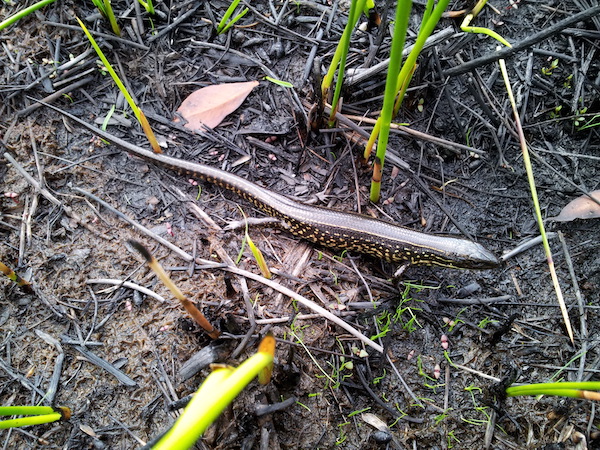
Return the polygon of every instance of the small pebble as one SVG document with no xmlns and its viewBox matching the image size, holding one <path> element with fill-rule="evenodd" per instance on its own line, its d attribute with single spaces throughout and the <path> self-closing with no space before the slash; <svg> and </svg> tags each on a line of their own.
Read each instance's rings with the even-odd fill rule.
<svg viewBox="0 0 600 450">
<path fill-rule="evenodd" d="M 392 436 L 389 432 L 385 431 L 381 431 L 379 430 L 372 433 L 373 440 L 377 443 L 380 444 L 386 444 L 392 441 Z"/>
</svg>

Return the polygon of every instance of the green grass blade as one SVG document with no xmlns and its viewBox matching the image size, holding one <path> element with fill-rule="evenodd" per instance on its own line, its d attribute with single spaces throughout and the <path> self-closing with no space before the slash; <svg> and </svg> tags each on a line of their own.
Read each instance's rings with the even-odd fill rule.
<svg viewBox="0 0 600 450">
<path fill-rule="evenodd" d="M 352 13 L 352 17 L 349 15 L 347 24 L 341 37 L 327 72 L 323 79 L 321 87 L 322 89 L 322 95 L 323 101 L 326 101 L 328 92 L 332 84 L 339 63 L 343 54 L 348 52 L 350 38 L 357 21 L 360 16 L 360 11 L 358 15 Z M 355 5 L 356 0 L 353 0 L 351 7 L 352 12 L 352 5 Z M 334 110 L 333 105 L 331 110 Z"/>
<path fill-rule="evenodd" d="M 106 57 L 87 28 L 79 18 L 76 18 L 80 26 L 86 35 L 91 44 L 100 58 L 105 67 L 124 96 L 142 127 L 155 153 L 160 153 L 162 152 L 147 119 L 130 94 L 114 70 Z"/>
<path fill-rule="evenodd" d="M 433 32 L 433 31 L 439 22 L 443 13 L 449 4 L 449 0 L 440 0 L 433 10 L 428 19 L 420 29 L 418 36 L 413 48 L 407 57 L 405 62 L 403 65 L 397 80 L 397 92 L 401 92 L 402 86 L 406 86 L 404 90 L 405 91 L 410 81 L 417 59 L 424 47 L 427 39 Z M 397 115 L 403 99 L 403 93 L 402 96 L 398 96 L 394 110 L 394 115 Z"/>
<path fill-rule="evenodd" d="M 229 30 L 232 26 L 242 18 L 249 12 L 249 8 L 245 8 L 243 11 L 236 16 L 230 21 L 227 24 L 218 34 L 222 34 Z"/>
<path fill-rule="evenodd" d="M 148 2 L 144 2 L 143 0 L 138 0 L 138 1 L 144 8 L 148 13 L 154 15 L 155 13 L 155 11 L 153 5 L 152 0 L 148 0 Z"/>
<path fill-rule="evenodd" d="M 107 19 L 108 19 L 110 24 L 113 31 L 117 36 L 121 36 L 121 31 L 116 19 L 110 0 L 103 0 L 104 2 L 104 8 L 106 15 Z"/>
<path fill-rule="evenodd" d="M 348 34 L 344 31 L 342 38 L 345 39 L 338 44 L 343 47 L 343 51 L 341 52 L 337 79 L 333 98 L 331 104 L 331 111 L 329 121 L 329 126 L 333 127 L 335 120 L 334 118 L 338 108 L 337 106 L 340 98 L 343 85 L 346 63 L 349 47 L 351 34 L 366 4 L 366 0 L 353 0 L 351 4 L 348 20 L 347 27 L 351 24 L 351 28 Z"/>
<path fill-rule="evenodd" d="M 505 86 L 511 105 L 515 119 L 515 125 L 521 147 L 523 158 L 523 163 L 525 167 L 536 218 L 542 239 L 543 244 L 551 277 L 559 306 L 561 311 L 568 335 L 572 343 L 574 342 L 574 336 L 568 312 L 556 273 L 551 250 L 549 246 L 548 239 L 546 234 L 534 176 L 528 148 L 521 123 L 521 121 L 506 68 L 505 61 L 500 58 L 499 63 Z"/>
<path fill-rule="evenodd" d="M 219 369 L 210 374 L 187 406 L 183 414 L 168 433 L 154 446 L 152 450 L 181 450 L 190 448 L 204 432 L 208 427 L 233 400 L 258 374 L 272 363 L 274 355 L 258 352 L 242 363 L 237 369 L 227 368 Z"/>
<path fill-rule="evenodd" d="M 228 21 L 233 14 L 235 10 L 240 2 L 240 0 L 233 0 L 232 2 L 226 11 L 223 17 L 217 27 L 217 34 L 220 34 L 225 31 L 225 28 Z"/>
<path fill-rule="evenodd" d="M 0 23 L 0 31 L 5 28 L 11 25 L 20 19 L 25 17 L 31 13 L 49 4 L 54 2 L 56 0 L 43 0 L 38 2 L 7 18 Z"/>
</svg>

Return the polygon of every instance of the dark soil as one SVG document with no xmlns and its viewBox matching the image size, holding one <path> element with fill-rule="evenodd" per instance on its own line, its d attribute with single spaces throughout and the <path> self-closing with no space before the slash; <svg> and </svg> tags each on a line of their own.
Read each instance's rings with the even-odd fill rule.
<svg viewBox="0 0 600 450">
<path fill-rule="evenodd" d="M 33 283 L 33 294 L 3 278 L 0 296 L 0 401 L 1 405 L 53 404 L 72 408 L 71 420 L 0 432 L 3 448 L 136 448 L 161 435 L 181 412 L 171 403 L 194 392 L 211 370 L 205 366 L 185 381 L 180 370 L 196 352 L 212 348 L 215 362 L 237 365 L 255 351 L 259 337 L 269 329 L 279 338 L 273 380 L 264 388 L 254 381 L 206 433 L 197 448 L 584 448 L 597 446 L 598 430 L 593 401 L 555 397 L 502 399 L 503 385 L 561 380 L 594 380 L 600 368 L 597 341 L 600 274 L 598 219 L 546 222 L 557 273 L 574 332 L 574 345 L 569 340 L 540 243 L 504 261 L 498 269 L 479 271 L 411 266 L 396 280 L 394 266 L 362 255 L 348 255 L 300 241 L 279 228 L 250 228 L 250 234 L 276 273 L 273 280 L 338 313 L 368 337 L 389 329 L 378 342 L 386 348 L 383 355 L 366 346 L 367 358 L 355 355 L 364 346 L 344 331 L 260 283 L 237 277 L 223 270 L 196 268 L 171 250 L 144 235 L 99 202 L 98 198 L 195 257 L 221 262 L 225 253 L 236 260 L 245 233 L 219 230 L 195 216 L 194 203 L 222 228 L 232 220 L 264 216 L 234 195 L 201 182 L 201 192 L 186 179 L 110 146 L 32 99 L 44 99 L 90 123 L 101 124 L 111 108 L 116 108 L 108 132 L 145 148 L 148 142 L 112 80 L 98 69 L 97 58 L 73 17 L 82 17 L 146 114 L 167 155 L 217 166 L 302 201 L 377 216 L 429 233 L 467 234 L 500 256 L 539 235 L 513 116 L 497 62 L 464 65 L 492 53 L 498 44 L 490 37 L 460 32 L 461 18 L 444 18 L 434 34 L 448 32 L 421 56 L 398 120 L 423 133 L 474 149 L 438 143 L 393 131 L 384 173 L 382 204 L 367 201 L 371 169 L 360 162 L 365 140 L 341 119 L 334 129 L 309 130 L 308 113 L 315 104 L 315 80 L 326 70 L 347 19 L 346 7 L 326 2 L 258 2 L 228 33 L 217 37 L 214 27 L 230 4 L 224 1 L 159 3 L 152 18 L 132 2 L 112 1 L 123 31 L 119 40 L 88 2 L 57 1 L 0 32 L 0 138 L 4 149 L 59 202 L 51 203 L 12 164 L 0 159 L 2 188 L 0 260 Z M 542 215 L 554 218 L 570 200 L 600 188 L 600 141 L 597 127 L 600 102 L 600 17 L 556 28 L 543 40 L 525 45 L 505 59 L 532 157 Z M 596 11 L 584 1 L 510 3 L 502 0 L 484 8 L 472 25 L 492 28 L 515 45 L 583 11 Z M 241 107 L 210 133 L 194 134 L 172 121 L 180 102 L 196 89 L 215 83 L 261 80 Z M 213 343 L 188 318 L 126 240 L 142 240 L 224 336 Z M 342 114 L 367 134 L 381 106 L 385 72 L 345 86 Z M 390 42 L 388 25 L 353 35 L 347 65 L 350 70 L 366 69 L 388 58 Z M 90 283 L 100 278 L 134 282 L 163 295 L 165 303 L 119 286 Z M 134 382 L 128 385 L 90 360 L 84 350 L 110 363 Z M 297 399 L 279 412 L 257 416 L 256 407 Z M 416 3 L 407 44 L 413 44 L 424 6 Z M 34 2 L 13 2 L 0 5 L 1 20 Z M 260 273 L 247 247 L 237 266 Z M 291 90 L 263 80 L 266 74 L 295 85 Z M 53 400 L 46 394 L 55 371 L 59 386 Z M 379 431 L 371 423 L 374 416 L 389 428 Z M 473 7 L 459 2 L 453 10 Z"/>
</svg>

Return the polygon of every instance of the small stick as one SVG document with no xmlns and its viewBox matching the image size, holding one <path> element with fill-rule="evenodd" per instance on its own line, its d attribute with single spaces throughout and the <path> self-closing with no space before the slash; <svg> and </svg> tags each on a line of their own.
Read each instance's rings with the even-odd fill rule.
<svg viewBox="0 0 600 450">
<path fill-rule="evenodd" d="M 63 365 L 65 357 L 60 341 L 40 330 L 35 329 L 35 334 L 49 344 L 54 346 L 58 354 L 56 358 L 53 374 L 50 381 L 45 397 L 50 404 L 54 404 L 55 397 L 57 393 L 58 388 Z"/>
<path fill-rule="evenodd" d="M 128 240 L 129 245 L 136 249 L 144 258 L 149 266 L 158 276 L 161 280 L 178 300 L 191 317 L 201 326 L 212 339 L 217 339 L 221 333 L 215 328 L 214 328 L 201 312 L 196 307 L 179 289 L 173 282 L 156 259 L 144 246 L 137 242 L 132 240 Z"/>
<path fill-rule="evenodd" d="M 140 292 L 161 302 L 166 302 L 166 300 L 161 296 L 152 291 L 134 283 L 117 279 L 90 279 L 85 282 L 89 285 L 94 284 L 106 284 L 136 290 Z"/>
<path fill-rule="evenodd" d="M 106 202 L 93 194 L 75 186 L 72 186 L 71 189 L 78 193 L 86 196 L 108 209 L 120 218 L 134 227 L 139 231 L 150 237 L 176 253 L 186 261 L 192 261 L 193 257 L 189 254 L 175 245 L 154 233 L 150 230 L 137 222 L 131 219 L 120 211 L 114 208 Z"/>
<path fill-rule="evenodd" d="M 566 28 L 595 16 L 600 13 L 600 4 L 592 7 L 573 15 L 570 15 L 553 25 L 546 27 L 539 32 L 530 36 L 515 44 L 510 48 L 504 48 L 499 51 L 489 53 L 483 56 L 447 70 L 444 73 L 444 77 L 453 77 L 472 70 L 476 68 L 496 61 L 500 59 L 506 58 L 521 50 L 526 49 L 560 32 Z"/>
</svg>

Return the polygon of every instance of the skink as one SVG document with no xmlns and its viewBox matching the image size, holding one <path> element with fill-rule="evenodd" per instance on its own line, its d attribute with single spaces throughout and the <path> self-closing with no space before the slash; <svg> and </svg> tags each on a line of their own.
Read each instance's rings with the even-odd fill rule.
<svg viewBox="0 0 600 450">
<path fill-rule="evenodd" d="M 392 262 L 470 269 L 489 269 L 499 266 L 499 261 L 492 253 L 476 242 L 461 238 L 423 233 L 389 222 L 354 213 L 337 211 L 322 207 L 303 204 L 250 182 L 236 175 L 203 164 L 195 163 L 151 152 L 112 135 L 78 118 L 51 105 L 44 104 L 69 118 L 100 137 L 142 158 L 182 174 L 199 178 L 234 192 L 266 213 L 285 222 L 289 227 L 289 231 L 296 236 L 327 247 L 359 252 Z"/>
</svg>

